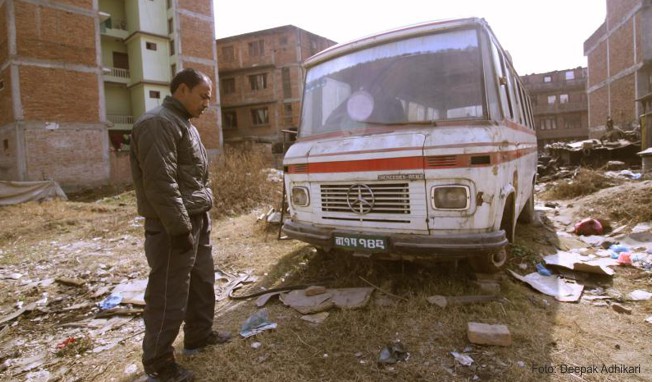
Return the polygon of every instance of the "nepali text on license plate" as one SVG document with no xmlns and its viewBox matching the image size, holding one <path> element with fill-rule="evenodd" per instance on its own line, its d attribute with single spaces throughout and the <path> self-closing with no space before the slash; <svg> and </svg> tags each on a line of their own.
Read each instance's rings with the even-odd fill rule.
<svg viewBox="0 0 656 382">
<path fill-rule="evenodd" d="M 381 237 L 362 235 L 334 235 L 334 246 L 347 249 L 361 250 L 373 252 L 386 251 L 387 249 L 387 240 L 385 237 Z"/>
</svg>

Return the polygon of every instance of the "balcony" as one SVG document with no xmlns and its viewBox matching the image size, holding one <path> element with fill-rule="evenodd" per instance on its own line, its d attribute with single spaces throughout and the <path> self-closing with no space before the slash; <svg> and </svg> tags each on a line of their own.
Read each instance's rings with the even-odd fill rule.
<svg viewBox="0 0 656 382">
<path fill-rule="evenodd" d="M 109 114 L 105 117 L 107 117 L 108 125 L 109 125 L 108 130 L 130 130 L 134 123 L 135 118 L 133 116 L 125 115 L 115 115 Z"/>
<path fill-rule="evenodd" d="M 103 68 L 104 76 L 104 80 L 108 82 L 122 83 L 127 85 L 130 81 L 130 72 L 128 69 L 116 68 L 111 67 L 111 68 L 107 67 Z"/>
<path fill-rule="evenodd" d="M 127 30 L 127 20 L 115 20 L 114 22 L 110 16 L 100 23 L 100 32 L 102 36 L 114 37 L 123 40 L 129 36 L 129 32 Z M 101 14 L 101 19 L 105 18 Z"/>
</svg>

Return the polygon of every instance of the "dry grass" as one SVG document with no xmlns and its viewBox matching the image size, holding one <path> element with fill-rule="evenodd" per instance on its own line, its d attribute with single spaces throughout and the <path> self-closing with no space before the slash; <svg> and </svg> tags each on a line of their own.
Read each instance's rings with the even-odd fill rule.
<svg viewBox="0 0 656 382">
<path fill-rule="evenodd" d="M 633 182 L 617 187 L 609 188 L 595 194 L 591 200 L 587 200 L 583 202 L 579 214 L 582 216 L 597 216 L 602 219 L 616 222 L 620 224 L 636 224 L 642 222 L 650 222 L 652 219 L 652 188 L 650 180 L 642 182 Z"/>
<path fill-rule="evenodd" d="M 555 182 L 541 197 L 546 200 L 563 199 L 569 199 L 580 196 L 591 194 L 602 189 L 614 186 L 620 183 L 617 179 L 614 179 L 604 176 L 603 172 L 581 167 L 572 179 L 565 179 Z"/>
<path fill-rule="evenodd" d="M 270 166 L 264 146 L 247 143 L 239 146 L 225 146 L 225 152 L 221 160 L 214 165 L 210 172 L 212 187 L 215 198 L 215 207 L 213 212 L 216 217 L 223 216 L 234 216 L 248 212 L 261 205 L 275 205 L 280 204 L 282 188 L 281 184 L 267 181 L 268 170 Z"/>
</svg>

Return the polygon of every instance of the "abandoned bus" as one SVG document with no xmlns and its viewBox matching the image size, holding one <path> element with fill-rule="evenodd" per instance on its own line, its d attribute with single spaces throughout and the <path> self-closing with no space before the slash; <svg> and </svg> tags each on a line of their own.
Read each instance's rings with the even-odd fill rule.
<svg viewBox="0 0 656 382">
<path fill-rule="evenodd" d="M 512 241 L 517 220 L 533 218 L 533 194 L 537 164 L 537 146 L 530 102 L 508 55 L 502 48 L 484 19 L 472 18 L 434 22 L 395 30 L 329 48 L 304 62 L 305 80 L 300 128 L 296 140 L 284 157 L 285 180 L 290 216 L 283 225 L 283 232 L 290 237 L 309 243 L 324 251 L 344 250 L 360 255 L 397 259 L 447 259 L 468 258 L 475 272 L 497 272 L 506 262 L 506 245 Z"/>
</svg>

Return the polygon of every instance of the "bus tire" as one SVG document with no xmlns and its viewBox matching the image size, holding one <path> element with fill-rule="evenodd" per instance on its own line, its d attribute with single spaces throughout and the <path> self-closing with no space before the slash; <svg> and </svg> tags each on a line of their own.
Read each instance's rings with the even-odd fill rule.
<svg viewBox="0 0 656 382">
<path fill-rule="evenodd" d="M 489 274 L 496 273 L 502 271 L 507 259 L 507 252 L 505 246 L 497 251 L 489 253 L 483 256 L 471 257 L 469 259 L 469 263 L 474 272 L 479 273 Z"/>
<path fill-rule="evenodd" d="M 535 218 L 535 196 L 533 190 L 531 190 L 531 194 L 529 198 L 522 209 L 518 217 L 518 221 L 525 224 L 529 224 L 533 222 Z"/>
</svg>

